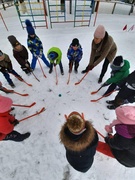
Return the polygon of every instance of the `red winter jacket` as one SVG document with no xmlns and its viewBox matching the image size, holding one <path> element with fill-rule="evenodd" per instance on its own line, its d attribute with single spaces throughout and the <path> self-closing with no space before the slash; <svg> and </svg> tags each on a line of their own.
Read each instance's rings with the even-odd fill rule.
<svg viewBox="0 0 135 180">
<path fill-rule="evenodd" d="M 10 114 L 8 113 L 10 112 L 6 112 L 4 113 L 0 113 L 0 140 L 3 140 L 6 136 L 8 134 L 13 131 L 14 127 L 14 126 L 15 125 L 11 124 L 15 119 L 15 117 Z"/>
</svg>

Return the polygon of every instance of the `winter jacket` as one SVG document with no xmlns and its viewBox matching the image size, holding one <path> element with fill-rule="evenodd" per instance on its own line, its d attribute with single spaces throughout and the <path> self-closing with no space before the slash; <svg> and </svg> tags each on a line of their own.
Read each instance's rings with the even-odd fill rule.
<svg viewBox="0 0 135 180">
<path fill-rule="evenodd" d="M 13 55 L 14 57 L 17 61 L 22 67 L 25 67 L 26 62 L 27 64 L 28 58 L 28 52 L 26 48 L 24 48 L 26 47 L 22 45 L 22 49 L 23 50 L 19 51 L 15 49 L 13 49 Z"/>
<path fill-rule="evenodd" d="M 112 62 L 112 60 L 113 60 L 115 56 L 117 51 L 117 47 L 112 37 L 106 32 L 105 36 L 102 41 L 99 44 L 95 44 L 94 39 L 92 42 L 91 49 L 91 53 L 89 63 L 90 66 L 96 66 L 105 58 L 106 58 L 110 61 L 108 62 Z"/>
<path fill-rule="evenodd" d="M 69 60 L 70 61 L 74 61 L 78 62 L 82 59 L 83 51 L 82 53 L 82 48 L 80 44 L 79 45 L 77 50 L 74 50 L 71 44 L 70 44 L 69 48 L 67 52 L 67 56 Z"/>
<path fill-rule="evenodd" d="M 36 34 L 34 38 L 33 38 L 28 35 L 27 43 L 28 47 L 28 48 L 32 54 L 36 57 L 40 55 L 40 57 L 43 53 L 43 46 L 41 41 L 37 35 Z"/>
<path fill-rule="evenodd" d="M 66 152 L 66 157 L 71 166 L 78 171 L 83 172 L 85 172 L 89 170 L 89 169 L 92 165 L 94 160 L 94 156 L 96 151 L 96 147 L 98 142 L 98 136 L 96 132 L 92 126 L 90 122 L 86 121 L 86 131 L 79 135 L 75 135 L 71 133 L 67 127 L 66 122 L 63 126 L 60 132 L 60 137 L 61 143 L 65 146 Z"/>
<path fill-rule="evenodd" d="M 56 47 L 52 47 L 52 49 L 51 47 L 47 53 L 47 57 L 50 52 L 54 52 L 58 54 L 58 57 L 54 60 L 50 60 L 49 58 L 50 62 L 51 63 L 53 64 L 55 60 L 56 62 L 56 64 L 60 64 L 62 56 L 62 53 L 60 49 Z"/>
<path fill-rule="evenodd" d="M 119 99 L 122 100 L 129 100 L 127 101 L 131 103 L 135 102 L 135 77 L 134 79 L 135 75 L 135 71 L 134 71 L 126 77 L 122 82 L 119 82 L 121 83 L 117 85 L 121 88 L 117 95 L 115 99 L 117 101 L 119 101 Z"/>
<path fill-rule="evenodd" d="M 111 76 L 105 83 L 107 84 L 118 83 L 122 80 L 129 75 L 130 64 L 129 63 L 127 60 L 124 60 L 124 66 L 122 66 L 122 68 L 120 70 L 114 71 L 111 72 Z"/>
<path fill-rule="evenodd" d="M 10 59 L 8 55 L 4 53 L 4 59 L 2 60 L 0 60 L 0 71 L 2 72 L 6 72 L 7 69 L 8 71 L 12 70 L 12 64 Z"/>
<path fill-rule="evenodd" d="M 112 137 L 114 138 L 108 138 L 106 142 L 108 143 L 111 148 L 113 154 L 116 159 L 122 164 L 127 167 L 135 167 L 135 138 L 126 138 L 122 136 L 117 133 Z"/>
<path fill-rule="evenodd" d="M 8 134 L 12 132 L 14 128 L 14 125 L 12 124 L 15 119 L 16 118 L 8 113 L 10 112 L 6 112 L 4 113 L 0 113 L 0 140 L 3 140 L 6 136 Z"/>
</svg>

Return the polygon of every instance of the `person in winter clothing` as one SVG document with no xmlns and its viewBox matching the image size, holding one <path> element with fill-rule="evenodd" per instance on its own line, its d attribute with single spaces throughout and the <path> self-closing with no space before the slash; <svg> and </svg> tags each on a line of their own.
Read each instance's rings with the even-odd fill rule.
<svg viewBox="0 0 135 180">
<path fill-rule="evenodd" d="M 117 119 L 113 121 L 110 125 L 106 125 L 104 129 L 108 132 L 106 133 L 113 133 L 113 126 L 115 126 L 115 130 L 116 132 L 114 136 L 112 137 L 109 136 L 105 137 L 105 142 L 109 145 L 114 156 L 118 161 L 118 162 L 127 167 L 135 167 L 135 106 L 120 106 L 115 110 L 117 118 Z"/>
<path fill-rule="evenodd" d="M 105 29 L 103 25 L 99 25 L 96 29 L 94 33 L 94 38 L 92 42 L 91 49 L 91 53 L 89 63 L 85 70 L 82 71 L 82 73 L 85 73 L 91 70 L 95 67 L 102 61 L 104 60 L 103 67 L 102 65 L 102 70 L 99 78 L 98 83 L 101 83 L 102 81 L 102 79 L 106 72 L 108 67 L 109 63 L 111 63 L 115 56 L 117 51 L 117 47 L 113 39 L 108 33 Z M 105 57 L 105 61 L 104 59 Z"/>
<path fill-rule="evenodd" d="M 129 103 L 131 103 L 135 102 L 135 77 L 134 79 L 135 75 L 135 71 L 134 71 L 131 73 L 118 84 L 117 85 L 116 90 L 118 86 L 119 90 L 119 91 L 114 100 L 109 101 L 105 101 L 108 103 L 106 104 L 110 104 L 106 107 L 109 109 L 114 109 L 121 105 Z"/>
<path fill-rule="evenodd" d="M 35 31 L 32 25 L 30 20 L 26 19 L 25 21 L 26 27 L 26 31 L 27 29 L 28 35 L 27 42 L 28 48 L 32 54 L 33 58 L 32 59 L 31 67 L 34 71 L 36 64 L 37 61 L 40 57 L 46 65 L 46 66 L 50 68 L 50 64 L 49 63 L 45 57 L 44 53 L 43 52 L 43 47 L 42 43 L 40 39 L 35 33 Z"/>
<path fill-rule="evenodd" d="M 21 45 L 20 42 L 19 43 L 15 36 L 11 35 L 12 36 L 8 36 L 8 39 L 11 44 L 13 48 L 13 55 L 14 57 L 20 65 L 22 70 L 27 74 L 29 74 L 27 75 L 31 74 L 32 69 L 30 68 L 30 64 L 28 60 L 28 52 L 26 48 L 24 47 L 26 46 Z"/>
<path fill-rule="evenodd" d="M 9 93 L 13 93 L 15 91 L 11 90 L 7 89 L 8 88 L 3 87 L 1 81 L 0 82 L 0 91 L 2 91 L 8 94 Z"/>
<path fill-rule="evenodd" d="M 63 66 L 61 61 L 62 57 L 62 53 L 61 50 L 57 47 L 53 47 L 49 49 L 47 53 L 47 57 L 50 61 L 50 68 L 49 73 L 52 73 L 53 69 L 53 66 L 59 65 L 60 69 L 62 75 L 64 75 Z"/>
<path fill-rule="evenodd" d="M 96 151 L 96 149 L 98 142 L 98 136 L 95 130 L 92 125 L 89 121 L 85 121 L 83 114 L 81 115 L 77 112 L 71 112 L 68 117 L 66 115 L 66 122 L 62 127 L 60 133 L 60 140 L 61 142 L 64 146 L 66 150 L 66 156 L 67 160 L 72 167 L 76 170 L 84 173 L 88 171 L 92 165 L 94 160 L 94 156 Z"/>
<path fill-rule="evenodd" d="M 12 103 L 12 99 L 8 98 L 9 97 L 0 96 L 0 140 L 4 140 L 5 141 L 10 140 L 15 141 L 17 142 L 22 141 L 30 136 L 30 133 L 28 132 L 24 134 L 20 134 L 20 133 L 14 130 L 14 128 L 18 123 L 19 125 L 19 121 L 15 119 L 16 118 L 12 115 L 10 113 Z"/>
<path fill-rule="evenodd" d="M 80 44 L 78 39 L 76 38 L 75 37 L 72 41 L 72 42 L 69 47 L 67 52 L 67 56 L 69 60 L 69 73 L 73 72 L 72 71 L 72 68 L 74 64 L 74 69 L 75 73 L 78 73 L 79 62 L 81 61 L 83 53 L 82 48 Z"/>
<path fill-rule="evenodd" d="M 118 83 L 123 80 L 123 79 L 129 75 L 130 64 L 128 60 L 123 60 L 123 57 L 121 56 L 117 56 L 112 63 L 110 67 L 111 67 L 112 71 L 111 72 L 111 77 L 101 86 L 104 87 L 110 85 L 106 92 L 105 92 L 103 96 L 105 96 L 110 93 L 116 88 Z"/>
<path fill-rule="evenodd" d="M 13 69 L 11 61 L 8 55 L 4 53 L 0 50 L 0 71 L 6 79 L 9 84 L 13 89 L 15 86 L 13 82 L 10 78 L 10 77 L 9 73 L 13 74 L 18 80 L 23 81 L 22 77 Z"/>
</svg>

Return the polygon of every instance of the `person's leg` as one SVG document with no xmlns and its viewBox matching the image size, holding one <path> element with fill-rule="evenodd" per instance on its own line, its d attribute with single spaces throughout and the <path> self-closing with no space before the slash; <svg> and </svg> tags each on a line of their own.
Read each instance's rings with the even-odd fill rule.
<svg viewBox="0 0 135 180">
<path fill-rule="evenodd" d="M 75 73 L 78 73 L 79 62 L 75 61 L 75 65 L 74 69 Z"/>
<path fill-rule="evenodd" d="M 28 132 L 24 134 L 20 134 L 20 133 L 16 131 L 12 131 L 12 132 L 8 134 L 5 138 L 5 139 L 2 140 L 10 140 L 18 142 L 22 141 L 30 136 L 30 133 Z"/>
<path fill-rule="evenodd" d="M 50 68 L 49 73 L 52 73 L 53 67 L 53 63 L 50 63 Z"/>
<path fill-rule="evenodd" d="M 13 83 L 14 82 L 10 79 L 10 75 L 6 72 L 2 72 L 3 75 L 9 84 Z"/>
<path fill-rule="evenodd" d="M 73 72 L 72 71 L 73 65 L 73 61 L 69 61 L 69 73 Z"/>
<path fill-rule="evenodd" d="M 36 65 L 37 59 L 33 54 L 33 56 L 31 64 L 31 69 L 33 69 L 34 70 Z"/>
<path fill-rule="evenodd" d="M 46 66 L 50 68 L 50 64 L 45 57 L 45 55 L 43 53 L 41 58 L 46 65 Z"/>
<path fill-rule="evenodd" d="M 115 89 L 117 85 L 114 83 L 112 83 L 107 90 L 103 95 L 103 96 L 107 96 L 106 95 L 108 96 L 111 95 L 109 93 L 110 93 Z M 107 95 L 108 93 L 110 95 L 108 95 Z"/>
<path fill-rule="evenodd" d="M 60 70 L 62 75 L 64 75 L 63 66 L 61 61 L 59 64 Z"/>
<path fill-rule="evenodd" d="M 109 64 L 109 60 L 106 58 L 105 58 L 102 68 L 101 73 L 99 78 L 98 83 L 101 83 L 102 82 L 102 78 L 103 78 L 107 70 Z"/>
</svg>

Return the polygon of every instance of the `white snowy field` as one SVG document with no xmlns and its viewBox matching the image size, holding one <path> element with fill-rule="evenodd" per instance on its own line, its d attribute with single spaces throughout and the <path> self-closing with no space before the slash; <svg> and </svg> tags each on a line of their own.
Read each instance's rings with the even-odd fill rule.
<svg viewBox="0 0 135 180">
<path fill-rule="evenodd" d="M 97 90 L 100 86 L 97 82 L 101 69 L 102 63 L 92 70 L 79 85 L 74 86 L 82 76 L 81 71 L 86 67 L 89 60 L 92 39 L 94 31 L 98 24 L 104 25 L 109 34 L 113 37 L 118 47 L 117 55 L 122 55 L 124 59 L 129 60 L 131 65 L 130 72 L 134 71 L 135 63 L 134 49 L 135 45 L 135 29 L 131 31 L 122 31 L 123 28 L 127 23 L 128 29 L 134 24 L 134 15 L 99 14 L 96 23 L 96 27 L 93 27 L 93 23 L 95 15 L 92 16 L 92 21 L 90 27 L 75 28 L 63 25 L 63 28 L 56 27 L 52 29 L 38 28 L 35 30 L 37 35 L 39 36 L 43 43 L 45 56 L 49 48 L 56 46 L 60 48 L 63 54 L 62 61 L 64 68 L 64 76 L 60 75 L 59 67 L 57 67 L 58 79 L 58 84 L 56 86 L 55 71 L 51 74 L 48 73 L 48 69 L 41 60 L 42 65 L 47 78 L 44 78 L 38 62 L 34 74 L 40 79 L 40 83 L 35 79 L 33 75 L 29 76 L 25 75 L 21 70 L 15 59 L 13 58 L 11 45 L 7 38 L 10 35 L 15 35 L 19 42 L 20 42 L 27 47 L 27 31 L 22 29 L 14 7 L 10 7 L 5 11 L 1 11 L 9 31 L 6 30 L 0 18 L 0 40 L 1 38 L 0 48 L 3 52 L 8 54 L 12 61 L 14 69 L 29 83 L 30 83 L 34 86 L 30 87 L 11 76 L 12 79 L 16 86 L 15 91 L 22 93 L 28 93 L 29 97 L 25 97 L 14 94 L 6 94 L 0 91 L 0 94 L 9 97 L 13 99 L 14 104 L 24 104 L 28 105 L 36 101 L 36 105 L 30 108 L 16 107 L 14 111 L 18 120 L 30 115 L 44 107 L 47 109 L 41 114 L 28 120 L 22 122 L 14 129 L 22 133 L 31 132 L 31 136 L 25 141 L 18 143 L 10 141 L 5 142 L 3 141 L 0 142 L 0 180 L 64 180 L 65 170 L 69 170 L 69 178 L 65 178 L 65 180 L 134 180 L 135 174 L 135 168 L 127 168 L 118 163 L 117 160 L 108 157 L 100 153 L 96 153 L 94 162 L 90 170 L 85 174 L 75 171 L 68 163 L 65 156 L 65 150 L 59 141 L 59 132 L 62 126 L 65 121 L 64 114 L 68 114 L 73 111 L 83 112 L 86 119 L 92 121 L 95 128 L 104 135 L 106 135 L 104 128 L 105 125 L 110 123 L 115 117 L 115 110 L 107 110 L 105 101 L 108 99 L 113 99 L 116 95 L 115 93 L 108 97 L 103 99 L 96 103 L 89 102 L 92 99 L 96 99 L 104 93 L 107 87 L 101 89 L 96 95 L 91 95 L 90 92 Z M 66 56 L 67 50 L 73 38 L 78 38 L 83 48 L 83 57 L 80 63 L 78 75 L 72 72 L 69 84 L 67 86 L 68 72 L 68 60 Z M 5 87 L 11 89 L 1 73 L 0 75 L 0 79 Z M 110 69 L 109 67 L 104 79 L 105 82 L 110 75 Z M 31 55 L 29 51 L 29 60 L 31 63 Z M 99 136 L 100 140 L 104 141 L 102 137 Z M 60 93 L 62 97 L 58 97 Z"/>
</svg>

